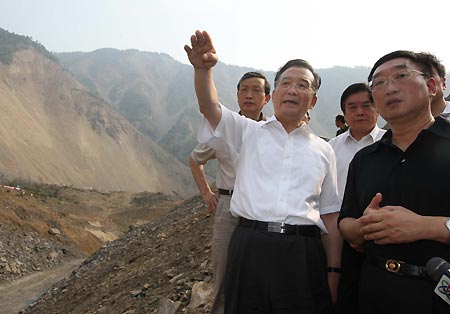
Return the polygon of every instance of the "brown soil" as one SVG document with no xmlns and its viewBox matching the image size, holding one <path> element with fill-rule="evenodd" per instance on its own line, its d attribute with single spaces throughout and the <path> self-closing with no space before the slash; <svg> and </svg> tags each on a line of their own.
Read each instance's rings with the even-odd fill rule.
<svg viewBox="0 0 450 314">
<path fill-rule="evenodd" d="M 65 313 L 106 313 L 110 314 L 157 313 L 163 303 L 173 301 L 178 307 L 176 313 L 209 313 L 209 300 L 194 309 L 189 308 L 192 288 L 195 282 L 210 283 L 212 275 L 210 265 L 210 242 L 212 226 L 212 218 L 198 196 L 181 203 L 160 194 L 105 193 L 88 190 L 80 190 L 64 187 L 51 187 L 53 195 L 44 197 L 12 191 L 0 191 L 0 202 L 9 202 L 8 215 L 0 211 L 0 223 L 14 228 L 16 245 L 22 245 L 23 235 L 32 230 L 34 239 L 41 235 L 53 249 L 71 251 L 55 265 L 39 264 L 45 278 L 48 271 L 94 252 L 66 278 L 45 291 L 45 287 L 33 287 L 26 283 L 20 284 L 19 278 L 38 272 L 31 267 L 22 273 L 3 279 L 3 289 L 12 280 L 15 285 L 8 286 L 16 310 L 25 305 L 31 305 L 19 313 Z M 49 226 L 61 230 L 61 235 L 49 235 Z M 23 295 L 22 300 L 13 298 L 16 294 Z M 16 212 L 22 213 L 23 219 L 19 219 Z M 33 298 L 43 292 L 38 301 Z M 63 277 L 66 273 L 61 270 L 59 274 Z M 45 280 L 49 284 L 56 279 Z"/>
</svg>

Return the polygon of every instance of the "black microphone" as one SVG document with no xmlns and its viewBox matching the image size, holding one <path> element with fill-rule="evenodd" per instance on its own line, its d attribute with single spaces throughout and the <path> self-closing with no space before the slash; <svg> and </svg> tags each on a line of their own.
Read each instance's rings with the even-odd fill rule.
<svg viewBox="0 0 450 314">
<path fill-rule="evenodd" d="M 427 262 L 426 267 L 426 271 L 429 277 L 430 277 L 436 282 L 438 282 L 436 288 L 435 286 L 434 292 L 443 300 L 450 305 L 450 263 L 443 259 L 439 257 L 433 257 Z"/>
<path fill-rule="evenodd" d="M 438 281 L 444 274 L 448 277 L 450 277 L 450 263 L 449 263 L 445 260 L 439 257 L 433 257 L 427 262 L 426 267 L 426 271 L 429 276 L 435 281 Z"/>
</svg>

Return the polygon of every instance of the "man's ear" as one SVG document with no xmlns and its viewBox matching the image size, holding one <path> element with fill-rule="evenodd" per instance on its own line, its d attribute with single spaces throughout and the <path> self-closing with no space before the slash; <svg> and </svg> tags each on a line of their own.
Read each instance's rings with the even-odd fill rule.
<svg viewBox="0 0 450 314">
<path fill-rule="evenodd" d="M 437 83 L 435 79 L 433 78 L 428 78 L 427 81 L 427 85 L 430 95 L 431 96 L 435 96 L 437 91 Z"/>
<path fill-rule="evenodd" d="M 441 79 L 442 85 L 442 89 L 445 90 L 446 90 L 446 78 L 445 77 Z"/>
<path fill-rule="evenodd" d="M 271 97 L 271 95 L 270 94 L 266 94 L 265 97 L 265 104 L 266 104 L 270 101 Z"/>
<path fill-rule="evenodd" d="M 314 95 L 312 100 L 308 108 L 308 110 L 313 109 L 316 103 L 318 98 L 317 95 Z"/>
</svg>

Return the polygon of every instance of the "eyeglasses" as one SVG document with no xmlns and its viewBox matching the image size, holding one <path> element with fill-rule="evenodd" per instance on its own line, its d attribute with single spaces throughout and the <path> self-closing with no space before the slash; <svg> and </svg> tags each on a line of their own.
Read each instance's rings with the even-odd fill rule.
<svg viewBox="0 0 450 314">
<path fill-rule="evenodd" d="M 386 77 L 378 77 L 369 82 L 369 89 L 372 91 L 380 91 L 386 88 L 387 85 L 389 81 L 390 80 L 397 85 L 406 83 L 407 82 L 412 78 L 413 73 L 420 75 L 427 77 L 426 76 L 423 72 L 412 69 L 403 69 L 397 71 Z"/>
<path fill-rule="evenodd" d="M 298 83 L 294 83 L 288 80 L 284 80 L 280 82 L 279 86 L 285 89 L 289 89 L 293 87 L 300 91 L 307 91 L 311 89 L 311 87 L 310 83 L 306 81 L 302 81 Z"/>
</svg>

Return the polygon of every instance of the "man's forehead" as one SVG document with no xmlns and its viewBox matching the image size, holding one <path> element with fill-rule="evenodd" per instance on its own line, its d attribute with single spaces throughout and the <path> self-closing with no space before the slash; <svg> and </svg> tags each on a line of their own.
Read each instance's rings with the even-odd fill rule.
<svg viewBox="0 0 450 314">
<path fill-rule="evenodd" d="M 399 70 L 407 68 L 414 68 L 418 67 L 409 59 L 405 58 L 397 58 L 388 61 L 382 64 L 375 70 L 373 75 L 374 77 L 379 76 L 381 76 L 382 73 L 387 72 Z"/>
<path fill-rule="evenodd" d="M 265 85 L 263 84 L 265 83 L 263 78 L 253 77 L 249 78 L 247 78 L 242 81 L 241 84 L 241 85 L 245 85 L 250 86 L 250 85 L 254 86 L 256 85 L 261 86 Z"/>
<path fill-rule="evenodd" d="M 280 77 L 280 80 L 287 79 L 308 79 L 306 80 L 311 81 L 315 78 L 314 77 L 311 71 L 308 69 L 304 67 L 303 67 L 294 66 L 289 68 L 282 73 Z"/>
<path fill-rule="evenodd" d="M 345 101 L 345 104 L 349 105 L 352 104 L 357 104 L 371 102 L 370 99 L 369 93 L 365 91 L 359 91 L 361 92 L 354 93 L 348 96 Z"/>
</svg>

